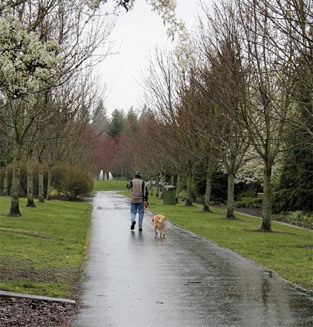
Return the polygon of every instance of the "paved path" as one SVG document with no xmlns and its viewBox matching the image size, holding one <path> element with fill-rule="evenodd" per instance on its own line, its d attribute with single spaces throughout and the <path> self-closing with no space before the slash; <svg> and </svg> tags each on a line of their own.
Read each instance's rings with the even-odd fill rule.
<svg viewBox="0 0 313 327">
<path fill-rule="evenodd" d="M 152 327 L 156 326 L 171 327 L 207 326 L 274 327 L 306 327 L 313 326 L 312 313 L 312 296 L 296 289 L 275 275 L 268 272 L 253 262 L 169 223 L 165 240 L 155 237 L 151 221 L 152 213 L 146 212 L 142 233 L 130 231 L 130 206 L 128 198 L 114 193 L 106 192 L 99 192 L 94 199 L 94 205 L 90 254 L 86 270 L 87 279 L 84 285 L 83 308 L 73 323 L 73 327 L 104 327 L 108 326 L 129 327 Z"/>
</svg>

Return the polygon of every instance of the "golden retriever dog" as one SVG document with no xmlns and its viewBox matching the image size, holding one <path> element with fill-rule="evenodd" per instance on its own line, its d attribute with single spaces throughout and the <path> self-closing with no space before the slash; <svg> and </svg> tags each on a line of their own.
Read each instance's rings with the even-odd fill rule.
<svg viewBox="0 0 313 327">
<path fill-rule="evenodd" d="M 153 224 L 155 229 L 155 233 L 157 236 L 157 230 L 159 230 L 160 236 L 160 237 L 164 237 L 165 236 L 166 222 L 166 217 L 160 214 L 156 214 L 152 219 Z"/>
</svg>

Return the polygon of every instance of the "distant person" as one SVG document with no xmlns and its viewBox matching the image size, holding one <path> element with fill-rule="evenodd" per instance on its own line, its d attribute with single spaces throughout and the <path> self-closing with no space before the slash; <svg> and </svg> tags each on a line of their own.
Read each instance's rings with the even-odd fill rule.
<svg viewBox="0 0 313 327">
<path fill-rule="evenodd" d="M 131 198 L 131 225 L 130 229 L 133 231 L 135 227 L 136 223 L 136 215 L 138 211 L 139 220 L 139 224 L 138 229 L 140 233 L 143 230 L 142 225 L 143 225 L 144 211 L 145 208 L 148 207 L 148 190 L 146 184 L 144 180 L 142 180 L 142 175 L 140 171 L 136 171 L 135 176 L 136 177 L 132 180 L 125 186 L 132 191 Z"/>
</svg>

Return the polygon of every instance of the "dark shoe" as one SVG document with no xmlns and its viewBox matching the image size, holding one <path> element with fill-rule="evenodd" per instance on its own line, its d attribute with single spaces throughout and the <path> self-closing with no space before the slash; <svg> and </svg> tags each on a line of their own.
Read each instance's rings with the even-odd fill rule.
<svg viewBox="0 0 313 327">
<path fill-rule="evenodd" d="M 142 232 L 143 230 L 142 226 L 139 226 L 139 232 Z"/>
<path fill-rule="evenodd" d="M 130 228 L 132 230 L 134 230 L 136 222 L 137 221 L 133 221 Z"/>
</svg>

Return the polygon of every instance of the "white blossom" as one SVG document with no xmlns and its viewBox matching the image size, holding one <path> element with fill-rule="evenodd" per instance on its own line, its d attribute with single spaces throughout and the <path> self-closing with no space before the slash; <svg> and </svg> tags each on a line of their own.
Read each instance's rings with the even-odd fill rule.
<svg viewBox="0 0 313 327">
<path fill-rule="evenodd" d="M 176 0 L 146 0 L 148 4 L 152 6 L 153 10 L 157 11 L 160 16 L 163 20 L 164 25 L 167 25 L 168 27 L 166 31 L 169 38 L 170 38 L 174 41 L 175 37 L 178 37 L 178 42 L 174 51 L 177 58 L 179 64 L 186 70 L 190 65 L 194 65 L 195 60 L 190 42 L 190 39 L 188 31 L 183 20 L 177 18 L 175 13 L 176 7 Z"/>
<path fill-rule="evenodd" d="M 39 38 L 35 33 L 26 31 L 20 22 L 16 20 L 13 16 L 7 14 L 0 17 L 0 86 L 3 94 L 10 98 L 24 98 L 32 95 L 48 85 L 54 83 L 57 76 L 57 66 L 60 61 L 57 55 L 60 49 L 56 42 L 50 42 L 44 43 L 40 42 Z"/>
</svg>

